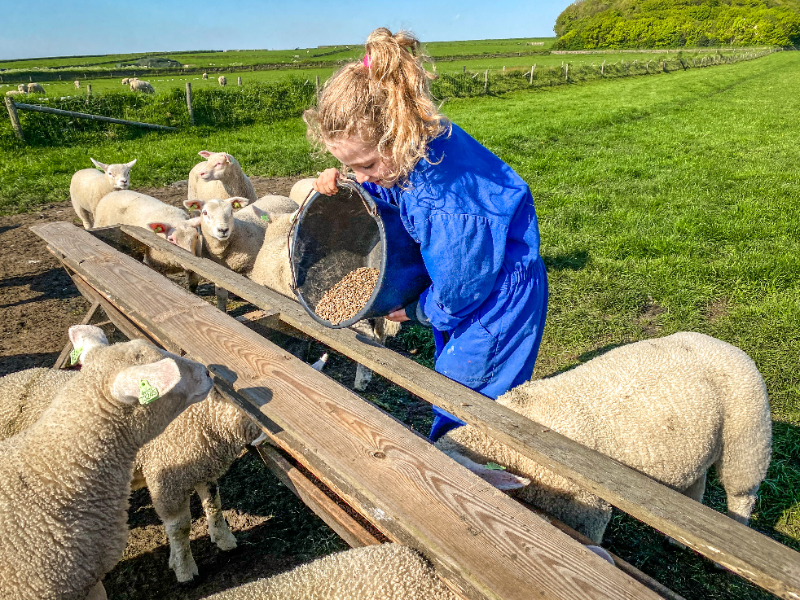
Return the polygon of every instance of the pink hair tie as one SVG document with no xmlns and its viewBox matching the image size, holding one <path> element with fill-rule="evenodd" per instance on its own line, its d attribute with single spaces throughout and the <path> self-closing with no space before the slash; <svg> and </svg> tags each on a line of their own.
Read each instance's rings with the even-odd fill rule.
<svg viewBox="0 0 800 600">
<path fill-rule="evenodd" d="M 365 55 L 362 61 L 362 64 L 368 69 L 371 67 L 372 61 L 371 57 L 369 54 Z"/>
</svg>

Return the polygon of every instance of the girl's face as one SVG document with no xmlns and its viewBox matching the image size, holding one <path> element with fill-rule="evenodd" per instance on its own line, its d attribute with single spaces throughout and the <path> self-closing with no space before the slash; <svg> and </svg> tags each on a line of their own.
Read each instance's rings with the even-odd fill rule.
<svg viewBox="0 0 800 600">
<path fill-rule="evenodd" d="M 359 183 L 370 182 L 385 188 L 392 188 L 397 180 L 390 177 L 390 173 L 394 170 L 392 161 L 380 155 L 376 147 L 363 141 L 359 137 L 351 136 L 338 141 L 334 144 L 326 145 L 329 152 L 344 164 L 352 169 Z"/>
</svg>

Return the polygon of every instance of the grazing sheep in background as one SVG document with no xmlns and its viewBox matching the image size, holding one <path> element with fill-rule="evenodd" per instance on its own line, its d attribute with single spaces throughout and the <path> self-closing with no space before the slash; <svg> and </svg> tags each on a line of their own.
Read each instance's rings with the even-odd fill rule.
<svg viewBox="0 0 800 600">
<path fill-rule="evenodd" d="M 497 402 L 557 432 L 637 470 L 699 502 L 704 494 L 707 468 L 714 465 L 727 495 L 728 516 L 747 525 L 771 457 L 771 420 L 765 383 L 752 360 L 738 348 L 704 334 L 686 332 L 618 347 L 565 373 L 520 385 L 498 398 Z M 532 480 L 532 484 L 516 494 L 599 543 L 611 516 L 611 507 L 601 499 L 467 425 L 452 431 L 435 443 L 437 447 L 452 456 L 456 454 L 480 461 L 490 460 Z M 470 469 L 491 483 L 493 471 L 478 466 Z"/>
<path fill-rule="evenodd" d="M 219 76 L 218 81 L 219 85 L 223 87 L 225 87 L 227 84 L 227 80 L 225 76 Z"/>
<path fill-rule="evenodd" d="M 17 90 L 20 92 L 24 93 L 28 93 L 27 86 L 26 84 L 18 84 Z"/>
<path fill-rule="evenodd" d="M 235 158 L 225 152 L 215 153 L 201 150 L 198 154 L 206 160 L 195 165 L 190 172 L 188 180 L 188 200 L 210 200 L 215 199 L 222 200 L 234 197 L 242 197 L 254 202 L 258 199 L 254 188 L 248 177 L 243 172 L 241 166 Z"/>
<path fill-rule="evenodd" d="M 207 80 L 208 78 L 208 73 L 206 72 L 205 71 L 202 75 L 202 79 Z"/>
<path fill-rule="evenodd" d="M 94 218 L 94 227 L 103 227 L 117 225 L 130 225 L 148 229 L 196 256 L 200 256 L 202 252 L 201 239 L 195 225 L 188 220 L 188 214 L 180 208 L 168 205 L 155 198 L 130 190 L 111 192 L 102 198 L 97 206 Z M 170 255 L 149 247 L 145 255 L 145 263 L 163 273 L 180 271 L 184 268 L 176 262 Z M 190 290 L 195 291 L 199 280 L 197 275 L 190 271 L 186 271 Z"/>
<path fill-rule="evenodd" d="M 105 164 L 90 158 L 93 164 L 104 173 L 90 168 L 77 171 L 72 177 L 70 187 L 70 196 L 73 208 L 82 222 L 85 229 L 93 228 L 93 216 L 102 197 L 115 190 L 128 190 L 130 182 L 129 172 L 138 160 L 122 164 Z"/>
<path fill-rule="evenodd" d="M 129 86 L 132 91 L 140 92 L 145 93 L 154 93 L 155 91 L 153 87 L 149 82 L 137 79 L 133 79 L 129 81 Z"/>
<path fill-rule="evenodd" d="M 30 95 L 30 93 L 38 93 L 42 94 L 46 93 L 44 88 L 41 84 L 37 83 L 28 83 L 27 86 L 27 91 Z"/>
<path fill-rule="evenodd" d="M 207 597 L 206 600 L 443 600 L 456 600 L 457 596 L 438 578 L 432 565 L 413 549 L 397 544 L 384 544 L 363 547 L 333 554 L 298 567 L 291 571 L 270 578 L 253 581 Z"/>
<path fill-rule="evenodd" d="M 75 80 L 74 83 L 74 87 L 77 89 L 81 88 L 80 87 L 80 82 L 79 80 Z"/>
<path fill-rule="evenodd" d="M 249 202 L 248 198 L 234 197 L 221 200 L 188 200 L 183 202 L 188 210 L 201 210 L 201 216 L 191 220 L 191 224 L 200 226 L 203 239 L 204 254 L 212 260 L 238 273 L 249 274 L 264 242 L 265 227 L 259 224 L 234 218 L 233 209 L 244 208 Z"/>
<path fill-rule="evenodd" d="M 121 84 L 124 85 L 129 85 L 131 78 L 124 78 L 121 80 Z"/>
<path fill-rule="evenodd" d="M 127 512 L 132 467 L 139 448 L 164 430 L 169 423 L 191 404 L 205 398 L 213 384 L 203 365 L 167 353 L 139 340 L 93 350 L 93 359 L 61 389 L 39 419 L 24 432 L 0 442 L 0 586 L 4 595 L 20 600 L 50 598 L 106 598 L 101 579 L 122 556 L 128 539 Z M 69 335 L 77 348 L 83 343 L 71 330 Z"/>
</svg>

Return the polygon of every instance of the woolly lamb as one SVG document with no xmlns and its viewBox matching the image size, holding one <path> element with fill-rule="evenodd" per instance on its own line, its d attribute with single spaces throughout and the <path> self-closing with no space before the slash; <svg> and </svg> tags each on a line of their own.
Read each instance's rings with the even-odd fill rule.
<svg viewBox="0 0 800 600">
<path fill-rule="evenodd" d="M 188 210 L 201 210 L 201 216 L 189 221 L 195 225 L 200 225 L 203 239 L 204 254 L 214 261 L 236 272 L 248 275 L 252 269 L 258 253 L 264 242 L 265 227 L 253 222 L 237 220 L 233 215 L 233 208 L 242 208 L 249 203 L 247 198 L 233 197 L 222 200 L 188 200 L 183 203 Z"/>
<path fill-rule="evenodd" d="M 18 84 L 17 90 L 20 92 L 25 93 L 27 93 L 27 84 Z"/>
<path fill-rule="evenodd" d="M 5 596 L 22 599 L 106 597 L 101 580 L 122 556 L 127 540 L 127 505 L 130 492 L 130 476 L 137 450 L 165 429 L 168 424 L 188 406 L 206 396 L 213 384 L 204 366 L 167 353 L 139 340 L 94 350 L 92 360 L 58 392 L 53 401 L 36 422 L 22 433 L 0 442 L 0 565 L 0 588 Z M 82 345 L 79 333 L 69 333 L 75 347 Z"/>
<path fill-rule="evenodd" d="M 129 81 L 129 86 L 132 91 L 146 93 L 150 94 L 155 92 L 154 88 L 149 82 L 137 79 L 133 79 Z"/>
<path fill-rule="evenodd" d="M 312 185 L 316 178 L 306 178 L 300 180 L 293 185 L 290 192 L 289 197 L 299 205 L 303 204 L 305 200 L 309 197 L 314 190 Z"/>
<path fill-rule="evenodd" d="M 256 223 L 265 228 L 269 220 L 282 214 L 295 213 L 300 207 L 292 200 L 284 196 L 276 195 L 266 195 L 256 201 L 241 209 L 234 212 L 234 217 L 241 221 L 247 221 Z"/>
<path fill-rule="evenodd" d="M 74 87 L 77 89 L 81 88 L 80 87 L 80 82 L 79 80 L 75 80 L 74 83 Z"/>
<path fill-rule="evenodd" d="M 227 80 L 225 76 L 219 76 L 218 81 L 219 85 L 225 87 L 227 84 Z"/>
<path fill-rule="evenodd" d="M 442 600 L 453 600 L 457 598 L 436 575 L 432 566 L 419 554 L 410 548 L 396 544 L 385 544 L 362 547 L 330 555 L 271 578 L 258 580 L 209 596 L 206 600 Z"/>
<path fill-rule="evenodd" d="M 699 502 L 704 494 L 707 469 L 713 464 L 727 495 L 728 516 L 747 525 L 759 487 L 766 473 L 771 453 L 771 420 L 766 387 L 753 361 L 738 348 L 703 334 L 686 332 L 623 346 L 557 376 L 520 385 L 497 399 L 498 403 L 641 472 Z M 602 500 L 467 425 L 453 430 L 437 442 L 437 447 L 452 456 L 458 454 L 477 460 L 491 460 L 533 480 L 533 484 L 519 492 L 519 496 L 600 543 L 611 514 L 611 507 Z M 485 468 L 472 470 L 489 481 L 492 475 Z"/>
<path fill-rule="evenodd" d="M 258 200 L 255 190 L 248 177 L 244 174 L 238 161 L 229 154 L 223 152 L 219 153 L 214 153 L 207 151 L 200 151 L 199 155 L 208 160 L 196 164 L 190 172 L 188 182 L 188 200 L 208 200 L 217 199 L 221 200 L 239 196 L 246 198 L 251 202 Z"/>
<path fill-rule="evenodd" d="M 30 93 L 38 93 L 42 94 L 46 93 L 44 88 L 41 84 L 37 83 L 28 83 L 27 86 L 27 91 L 30 95 Z"/>
<path fill-rule="evenodd" d="M 95 228 L 120 224 L 136 226 L 151 230 L 174 244 L 199 257 L 203 251 L 200 235 L 184 210 L 164 203 L 157 199 L 131 190 L 111 192 L 102 198 L 97 206 L 94 221 Z M 184 269 L 167 254 L 154 249 L 148 249 L 145 258 L 145 263 L 162 272 L 174 272 Z M 196 289 L 198 281 L 197 274 L 186 271 L 190 289 Z"/>
<path fill-rule="evenodd" d="M 137 163 L 136 159 L 128 163 L 120 164 L 105 164 L 90 158 L 93 164 L 104 173 L 101 173 L 95 169 L 83 169 L 76 172 L 71 179 L 70 190 L 70 195 L 73 208 L 82 222 L 85 229 L 93 228 L 93 216 L 101 199 L 107 194 L 116 190 L 125 190 L 129 189 L 130 179 L 129 175 L 131 168 Z"/>
<path fill-rule="evenodd" d="M 207 80 L 208 78 L 208 73 L 206 72 L 205 71 L 202 75 L 202 79 Z"/>
<path fill-rule="evenodd" d="M 124 78 L 121 80 L 121 84 L 124 85 L 129 85 L 131 78 Z"/>
</svg>

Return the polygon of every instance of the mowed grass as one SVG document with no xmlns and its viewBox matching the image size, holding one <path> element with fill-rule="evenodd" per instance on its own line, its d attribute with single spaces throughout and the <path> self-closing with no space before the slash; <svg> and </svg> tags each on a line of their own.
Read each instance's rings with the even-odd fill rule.
<svg viewBox="0 0 800 600">
<path fill-rule="evenodd" d="M 774 423 L 774 456 L 754 514 L 753 527 L 800 551 L 800 305 L 800 142 L 800 53 L 782 52 L 754 61 L 647 77 L 626 78 L 483 98 L 448 101 L 443 108 L 450 117 L 515 168 L 530 185 L 536 202 L 550 284 L 549 314 L 535 377 L 545 376 L 576 365 L 616 345 L 684 330 L 702 331 L 739 346 L 753 358 L 765 379 L 771 400 Z M 89 165 L 89 154 L 107 162 L 140 159 L 132 173 L 134 185 L 159 185 L 186 178 L 199 149 L 228 150 L 254 175 L 310 175 L 330 162 L 311 159 L 300 118 L 274 124 L 222 131 L 202 130 L 177 134 L 149 134 L 124 142 L 103 142 L 80 148 L 10 148 L 0 166 L 0 211 L 27 209 L 42 201 L 67 199 L 70 174 Z M 607 532 L 606 544 L 615 552 L 689 599 L 767 598 L 771 596 L 732 574 L 715 570 L 707 560 L 663 544 L 663 536 L 620 513 Z M 712 476 L 705 502 L 724 511 L 724 492 Z M 403 335 L 414 348 L 425 344 L 426 335 L 413 328 Z"/>
</svg>

